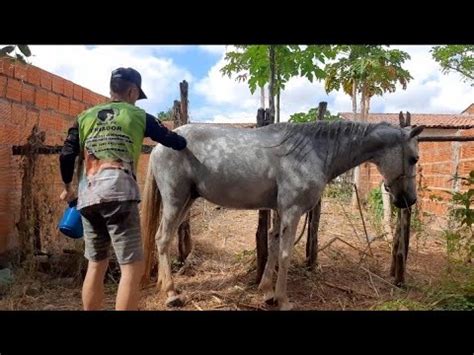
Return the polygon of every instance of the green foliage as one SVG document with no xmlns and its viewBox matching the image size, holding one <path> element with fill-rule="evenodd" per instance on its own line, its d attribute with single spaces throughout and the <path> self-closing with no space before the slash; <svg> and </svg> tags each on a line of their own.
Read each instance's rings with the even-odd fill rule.
<svg viewBox="0 0 474 355">
<path fill-rule="evenodd" d="M 456 72 L 461 74 L 463 82 L 467 82 L 474 86 L 474 45 L 444 45 L 440 46 L 434 46 L 431 51 L 433 59 L 440 64 L 443 73 L 447 74 L 451 72 Z"/>
<path fill-rule="evenodd" d="M 169 111 L 162 111 L 157 114 L 157 118 L 161 121 L 168 121 L 172 120 L 172 109 L 167 110 Z"/>
<path fill-rule="evenodd" d="M 356 92 L 360 93 L 366 96 L 371 97 L 375 95 L 382 95 L 387 92 L 392 92 L 396 91 L 396 84 L 400 83 L 403 89 L 406 89 L 407 84 L 412 78 L 409 72 L 401 66 L 410 57 L 408 53 L 396 49 L 388 50 L 379 45 L 346 45 L 344 46 L 337 46 L 336 51 L 340 54 L 340 58 L 335 62 L 326 65 L 325 70 L 327 75 L 325 81 L 325 86 L 326 92 L 336 91 L 342 88 L 348 94 L 352 96 L 352 91 L 353 83 L 356 82 Z"/>
<path fill-rule="evenodd" d="M 379 187 L 380 188 L 375 188 L 370 191 L 367 200 L 370 212 L 371 212 L 375 219 L 377 223 L 381 223 L 383 216 L 383 204 L 381 188 Z"/>
<path fill-rule="evenodd" d="M 325 75 L 325 71 L 316 64 L 319 63 L 324 64 L 327 59 L 331 59 L 335 57 L 336 53 L 332 46 L 326 45 L 310 45 L 303 49 L 300 45 L 274 45 L 275 53 L 275 62 L 277 77 L 275 85 L 276 92 L 284 90 L 285 86 L 289 79 L 295 76 L 301 76 L 307 78 L 311 83 L 315 79 L 324 79 Z M 270 45 L 236 45 L 236 50 L 227 52 L 225 56 L 226 65 L 221 68 L 221 73 L 230 77 L 234 74 L 237 74 L 236 81 L 247 81 L 250 90 L 252 94 L 256 91 L 257 87 L 262 87 L 269 82 L 270 74 L 270 68 L 269 53 Z"/>
<path fill-rule="evenodd" d="M 29 57 L 31 56 L 31 52 L 28 46 L 29 45 L 8 45 L 1 48 L 0 49 L 0 58 L 5 56 L 13 58 L 25 64 L 27 64 L 25 57 Z M 19 51 L 18 53 L 16 50 L 17 48 Z"/>
<path fill-rule="evenodd" d="M 315 108 L 311 108 L 307 113 L 301 112 L 293 114 L 290 117 L 289 122 L 302 123 L 308 122 L 312 122 L 316 121 L 319 113 L 319 108 L 317 107 Z M 331 114 L 327 109 L 324 115 L 323 120 L 328 121 L 333 121 L 340 120 L 342 119 L 339 114 L 335 115 Z"/>
<path fill-rule="evenodd" d="M 446 239 L 447 247 L 448 257 L 465 261 L 470 263 L 474 255 L 474 231 L 472 227 L 474 220 L 474 211 L 471 207 L 474 201 L 474 188 L 471 187 L 474 185 L 474 169 L 467 177 L 455 177 L 455 179 L 461 179 L 462 183 L 467 189 L 462 192 L 450 192 L 452 199 L 452 205 L 449 210 L 450 220 L 451 227 L 443 232 Z"/>
<path fill-rule="evenodd" d="M 325 198 L 326 197 L 338 199 L 342 201 L 349 202 L 351 198 L 352 194 L 352 186 L 350 183 L 338 182 L 330 182 L 326 187 L 324 191 Z"/>
</svg>

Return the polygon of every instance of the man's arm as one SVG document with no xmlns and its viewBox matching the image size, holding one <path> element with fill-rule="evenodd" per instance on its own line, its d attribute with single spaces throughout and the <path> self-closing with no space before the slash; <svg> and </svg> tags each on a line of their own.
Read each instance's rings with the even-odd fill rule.
<svg viewBox="0 0 474 355">
<path fill-rule="evenodd" d="M 146 118 L 146 124 L 145 137 L 148 137 L 157 142 L 162 144 L 167 147 L 177 150 L 181 150 L 187 147 L 187 143 L 185 138 L 170 130 L 161 123 L 158 119 L 151 115 L 147 113 Z"/>
<path fill-rule="evenodd" d="M 78 156 L 80 151 L 79 136 L 78 124 L 76 120 L 74 125 L 68 130 L 68 134 L 61 151 L 59 159 L 60 161 L 60 166 L 61 176 L 63 181 L 65 185 L 65 191 L 61 195 L 61 199 L 69 201 L 73 198 L 73 191 L 70 184 L 73 178 L 76 157 Z"/>
</svg>

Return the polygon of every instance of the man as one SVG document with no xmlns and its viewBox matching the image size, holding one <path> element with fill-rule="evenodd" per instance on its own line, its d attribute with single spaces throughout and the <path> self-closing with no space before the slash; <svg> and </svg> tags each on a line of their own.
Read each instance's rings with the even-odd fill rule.
<svg viewBox="0 0 474 355">
<path fill-rule="evenodd" d="M 139 283 L 144 270 L 144 262 L 138 205 L 140 198 L 139 188 L 136 181 L 136 172 L 144 137 L 149 137 L 155 141 L 176 150 L 186 149 L 186 139 L 163 126 L 158 119 L 135 106 L 135 101 L 147 98 L 141 88 L 141 75 L 133 68 L 118 68 L 112 72 L 110 84 L 111 102 L 90 108 L 79 115 L 75 124 L 69 130 L 60 157 L 60 169 L 65 188 L 60 198 L 69 202 L 76 198 L 71 185 L 76 157 L 80 154 L 83 159 L 82 169 L 79 180 L 77 209 L 81 212 L 84 230 L 85 256 L 89 261 L 82 292 L 84 310 L 96 310 L 101 308 L 104 296 L 104 278 L 108 267 L 110 244 L 112 245 L 121 269 L 121 276 L 116 301 L 116 310 L 134 310 L 138 308 L 139 294 Z"/>
</svg>

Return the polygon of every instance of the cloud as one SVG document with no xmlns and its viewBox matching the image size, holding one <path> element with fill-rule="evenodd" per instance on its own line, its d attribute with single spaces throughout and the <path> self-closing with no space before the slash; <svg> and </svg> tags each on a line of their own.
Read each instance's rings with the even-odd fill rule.
<svg viewBox="0 0 474 355">
<path fill-rule="evenodd" d="M 220 56 L 224 54 L 226 50 L 226 46 L 224 45 L 199 45 L 198 48 L 203 51 L 211 54 Z"/>
<path fill-rule="evenodd" d="M 109 96 L 109 86 L 110 74 L 113 69 L 123 66 L 128 67 L 133 67 L 141 73 L 143 90 L 148 95 L 148 100 L 138 101 L 137 105 L 154 114 L 168 106 L 179 93 L 176 83 L 184 79 L 191 83 L 195 80 L 190 72 L 176 65 L 173 60 L 164 56 L 165 53 L 187 50 L 187 46 L 96 46 L 92 47 L 67 45 L 61 46 L 46 46 L 32 45 L 31 49 L 35 56 L 31 60 L 32 64 L 54 73 L 100 94 Z M 169 88 L 177 88 L 171 92 Z M 161 58 L 158 53 L 163 54 Z"/>
</svg>

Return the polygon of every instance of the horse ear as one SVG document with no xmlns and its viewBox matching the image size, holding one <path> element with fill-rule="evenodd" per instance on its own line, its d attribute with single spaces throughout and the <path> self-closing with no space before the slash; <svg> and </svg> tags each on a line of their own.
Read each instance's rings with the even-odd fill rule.
<svg viewBox="0 0 474 355">
<path fill-rule="evenodd" d="M 411 139 L 412 138 L 419 135 L 424 130 L 425 126 L 423 125 L 419 126 L 415 126 L 410 132 L 409 138 Z"/>
</svg>

